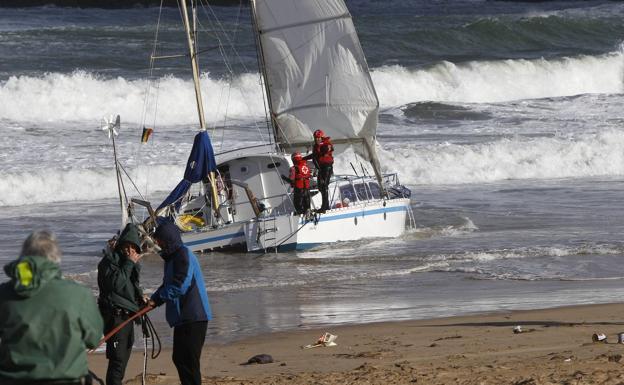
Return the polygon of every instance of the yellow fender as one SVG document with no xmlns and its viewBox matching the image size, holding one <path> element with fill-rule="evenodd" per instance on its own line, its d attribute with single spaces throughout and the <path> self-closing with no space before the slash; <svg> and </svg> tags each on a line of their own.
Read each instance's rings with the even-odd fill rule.
<svg viewBox="0 0 624 385">
<path fill-rule="evenodd" d="M 189 231 L 193 230 L 193 225 L 196 227 L 203 227 L 205 224 L 204 220 L 189 214 L 186 214 L 178 217 L 177 224 L 180 229 L 184 231 Z"/>
</svg>

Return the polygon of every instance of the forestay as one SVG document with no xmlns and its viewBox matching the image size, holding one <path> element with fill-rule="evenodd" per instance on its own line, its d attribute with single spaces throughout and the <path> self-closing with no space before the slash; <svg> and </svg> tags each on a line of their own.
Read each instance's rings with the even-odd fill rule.
<svg viewBox="0 0 624 385">
<path fill-rule="evenodd" d="M 340 151 L 347 147 L 339 144 L 353 145 L 357 152 L 376 163 L 373 144 L 376 131 L 379 104 L 362 50 L 349 12 L 342 0 L 253 0 L 252 4 L 262 53 L 264 72 L 275 129 L 276 140 L 284 150 L 308 150 L 312 140 L 312 133 L 317 129 L 321 129 L 333 140 L 336 150 Z"/>
</svg>

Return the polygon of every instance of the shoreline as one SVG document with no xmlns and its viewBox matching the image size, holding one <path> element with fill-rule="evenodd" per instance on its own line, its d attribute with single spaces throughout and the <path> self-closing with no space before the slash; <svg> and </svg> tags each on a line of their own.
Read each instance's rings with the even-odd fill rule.
<svg viewBox="0 0 624 385">
<path fill-rule="evenodd" d="M 355 383 L 390 384 L 539 384 L 562 383 L 588 384 L 592 383 L 617 384 L 624 382 L 623 360 L 624 345 L 617 343 L 617 334 L 624 331 L 624 303 L 578 305 L 546 309 L 509 311 L 421 320 L 346 325 L 317 329 L 282 331 L 220 344 L 206 342 L 201 361 L 204 384 L 308 384 L 312 383 L 333 384 Z M 178 384 L 177 373 L 171 359 L 171 349 L 166 347 L 156 360 L 148 360 L 147 384 Z M 141 350 L 133 352 L 125 378 L 127 384 L 140 384 L 143 356 Z M 313 344 L 324 331 L 337 335 L 337 346 L 302 349 L 304 345 Z M 90 368 L 100 377 L 104 377 L 107 361 L 103 353 L 89 355 Z M 270 354 L 276 362 L 262 365 L 240 365 L 256 354 Z M 592 343 L 593 333 L 605 333 L 608 343 Z M 514 326 L 521 326 L 522 333 L 514 333 Z"/>
</svg>

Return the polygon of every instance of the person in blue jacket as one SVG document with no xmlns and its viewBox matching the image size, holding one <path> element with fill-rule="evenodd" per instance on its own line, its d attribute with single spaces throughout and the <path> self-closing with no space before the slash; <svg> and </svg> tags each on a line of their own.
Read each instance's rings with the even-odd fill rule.
<svg viewBox="0 0 624 385">
<path fill-rule="evenodd" d="M 207 330 L 207 324 L 212 316 L 204 281 L 197 258 L 192 251 L 183 244 L 179 230 L 176 225 L 170 222 L 163 222 L 156 230 L 153 236 L 161 249 L 161 257 L 165 260 L 163 283 L 150 298 L 150 305 L 155 307 L 166 303 L 166 318 L 169 325 L 174 328 L 173 347 L 172 359 L 176 367 L 182 385 L 201 385 L 200 358 Z"/>
</svg>

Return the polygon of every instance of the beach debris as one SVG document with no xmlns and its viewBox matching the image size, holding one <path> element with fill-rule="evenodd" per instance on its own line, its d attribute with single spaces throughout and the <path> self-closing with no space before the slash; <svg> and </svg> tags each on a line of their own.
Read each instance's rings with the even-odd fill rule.
<svg viewBox="0 0 624 385">
<path fill-rule="evenodd" d="M 454 335 L 452 336 L 443 337 L 433 340 L 435 341 L 439 341 L 453 339 L 458 339 L 463 337 L 460 335 Z"/>
<path fill-rule="evenodd" d="M 618 333 L 618 343 L 623 344 L 624 344 L 624 332 L 620 332 L 622 333 Z"/>
<path fill-rule="evenodd" d="M 592 341 L 594 342 L 598 342 L 607 343 L 607 338 L 605 334 L 603 333 L 594 333 L 592 336 Z"/>
<path fill-rule="evenodd" d="M 301 347 L 305 349 L 320 347 L 324 346 L 325 347 L 337 346 L 337 345 L 334 341 L 336 340 L 338 336 L 327 332 L 322 335 L 319 338 L 315 344 L 311 344 L 307 345 Z"/>
<path fill-rule="evenodd" d="M 527 378 L 529 379 L 522 379 L 512 383 L 514 384 L 512 385 L 535 385 L 537 384 L 536 380 L 532 378 Z"/>
<path fill-rule="evenodd" d="M 519 325 L 517 325 L 512 328 L 514 334 L 527 333 L 534 332 L 538 330 L 534 328 L 524 329 Z"/>
<path fill-rule="evenodd" d="M 611 362 L 617 362 L 619 363 L 622 359 L 622 355 L 620 354 L 614 354 L 609 356 L 608 357 L 608 361 Z"/>
<path fill-rule="evenodd" d="M 272 356 L 268 354 L 259 354 L 252 357 L 246 362 L 241 364 L 242 365 L 263 364 L 273 363 L 274 361 Z"/>
</svg>

